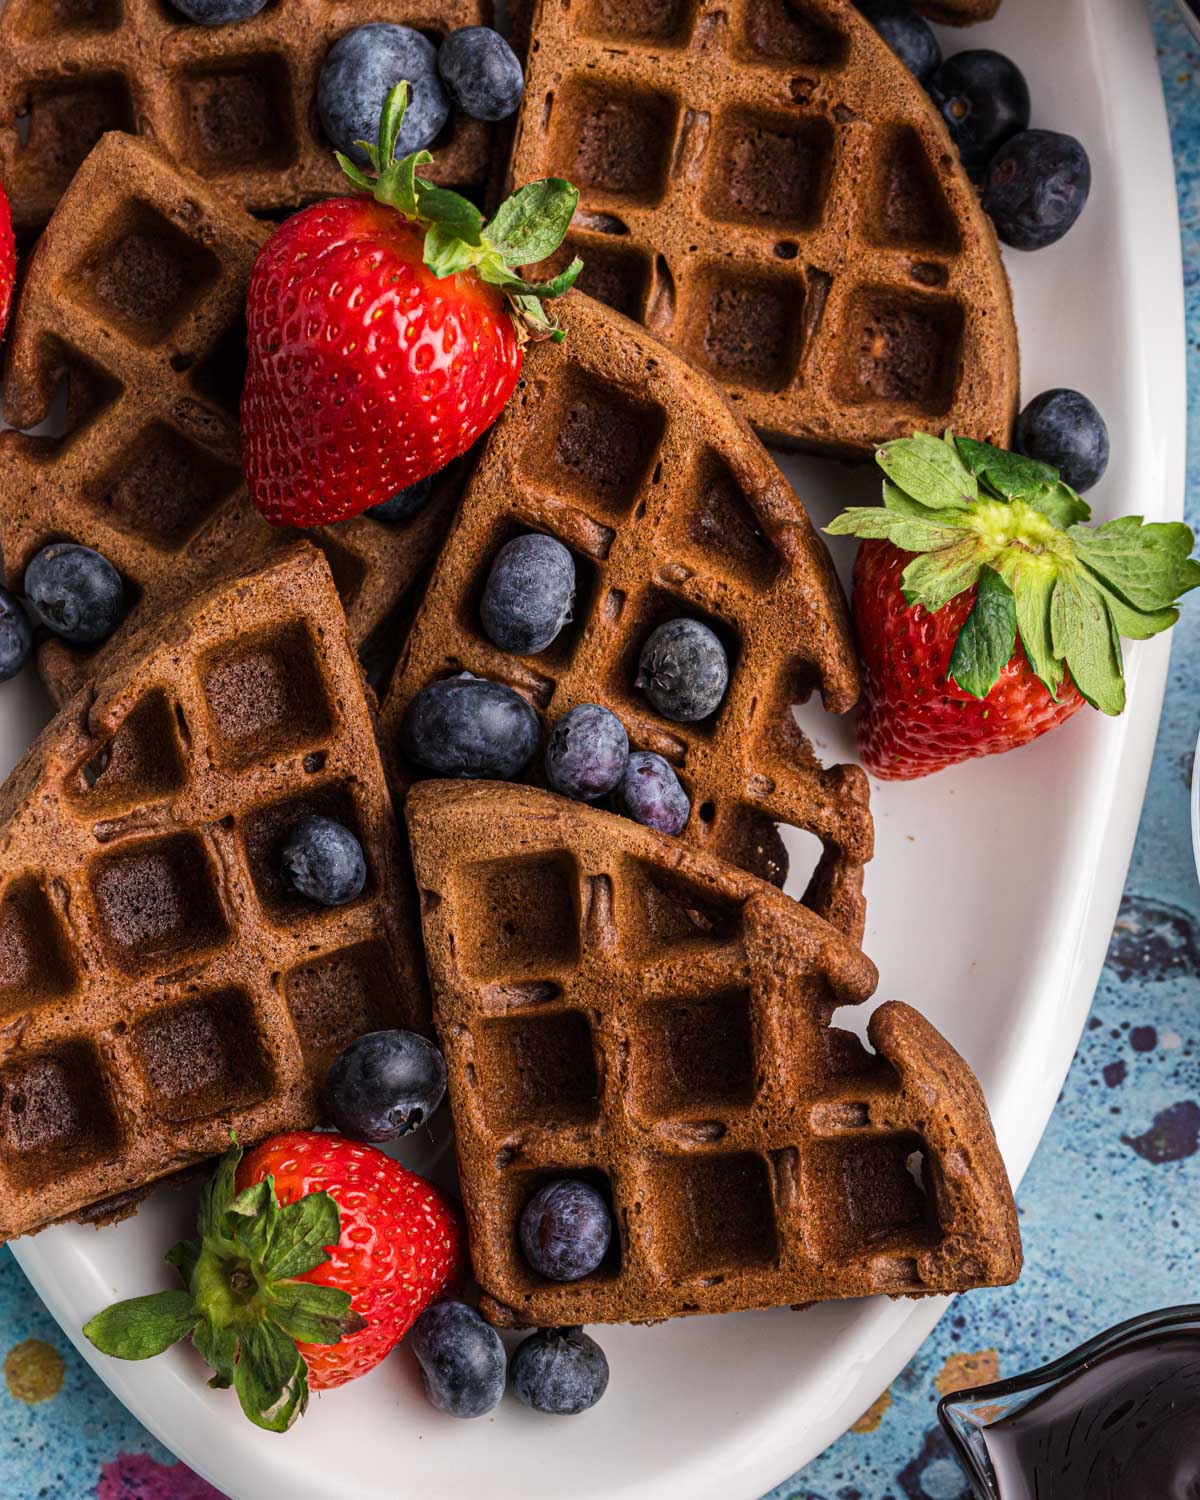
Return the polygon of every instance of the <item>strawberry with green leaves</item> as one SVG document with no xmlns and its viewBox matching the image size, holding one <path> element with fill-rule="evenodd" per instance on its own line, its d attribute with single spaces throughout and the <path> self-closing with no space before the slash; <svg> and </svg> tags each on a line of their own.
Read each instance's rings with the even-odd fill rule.
<svg viewBox="0 0 1200 1500">
<path fill-rule="evenodd" d="M 864 705 L 859 727 L 859 749 L 867 769 L 883 779 L 912 779 L 971 758 L 1017 748 L 1064 722 L 1086 703 L 1112 716 L 1126 705 L 1121 638 L 1145 640 L 1176 623 L 1178 597 L 1200 584 L 1200 563 L 1192 559 L 1193 534 L 1183 523 L 1146 523 L 1135 515 L 1089 527 L 1090 508 L 1051 467 L 970 439 L 920 435 L 881 447 L 876 458 L 885 475 L 882 507 L 850 508 L 827 531 L 864 538 L 855 565 L 852 608 L 864 674 Z"/>
<path fill-rule="evenodd" d="M 329 1133 L 294 1131 L 275 1136 L 244 1157 L 236 1141 L 225 1154 L 201 1197 L 197 1239 L 180 1242 L 166 1256 L 185 1284 L 182 1290 L 160 1292 L 114 1304 L 85 1324 L 84 1333 L 101 1352 L 125 1359 L 149 1358 L 188 1336 L 214 1372 L 209 1385 L 234 1388 L 247 1418 L 269 1431 L 285 1432 L 307 1407 L 309 1391 L 333 1388 L 374 1368 L 392 1349 L 423 1310 L 460 1280 L 466 1269 L 465 1237 L 456 1209 L 438 1190 L 376 1149 Z"/>
<path fill-rule="evenodd" d="M 583 265 L 577 258 L 548 283 L 528 283 L 513 267 L 538 262 L 559 248 L 574 212 L 579 193 L 561 178 L 530 183 L 504 202 L 488 224 L 471 202 L 419 175 L 433 158 L 424 150 L 395 161 L 394 148 L 407 103 L 406 83 L 391 90 L 382 111 L 379 146 L 364 144 L 373 170 L 369 174 L 339 153 L 338 161 L 357 194 L 317 203 L 285 221 L 259 253 L 248 292 L 248 368 L 242 396 L 242 459 L 253 502 L 271 523 L 305 527 L 345 519 L 393 497 L 462 454 L 494 422 L 515 388 L 528 338 L 563 338 L 542 304 L 570 289 Z"/>
</svg>

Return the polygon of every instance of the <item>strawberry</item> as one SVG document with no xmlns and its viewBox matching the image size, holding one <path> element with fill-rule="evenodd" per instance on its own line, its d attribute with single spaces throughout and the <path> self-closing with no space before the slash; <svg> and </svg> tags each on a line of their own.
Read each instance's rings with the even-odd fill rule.
<svg viewBox="0 0 1200 1500">
<path fill-rule="evenodd" d="M 16 274 L 16 248 L 11 222 L 10 205 L 2 185 L 0 185 L 0 339 L 3 336 L 11 303 Z"/>
<path fill-rule="evenodd" d="M 406 107 L 407 85 L 400 82 L 384 102 L 378 147 L 363 143 L 375 172 L 370 176 L 341 154 L 337 158 L 358 194 L 317 204 L 289 218 L 262 247 L 248 292 L 248 369 L 242 397 L 243 463 L 253 501 L 270 523 L 304 527 L 346 519 L 425 478 L 465 451 L 494 422 L 516 386 L 528 337 L 561 337 L 539 300 L 563 294 L 583 267 L 577 259 L 549 283 L 526 283 L 511 267 L 541 260 L 558 248 L 570 223 L 579 193 L 559 178 L 529 184 L 504 202 L 488 225 L 471 202 L 420 177 L 416 170 L 433 160 L 425 150 L 394 161 L 394 146 Z"/>
<path fill-rule="evenodd" d="M 885 474 L 883 507 L 851 508 L 826 528 L 831 534 L 864 537 L 855 566 L 852 607 L 864 675 L 864 705 L 859 724 L 859 749 L 866 768 L 883 779 L 913 779 L 967 759 L 1017 748 L 1069 719 L 1085 702 L 1111 716 L 1122 712 L 1125 702 L 1121 636 L 1144 640 L 1175 624 L 1178 596 L 1200 585 L 1200 564 L 1190 557 L 1195 538 L 1183 523 L 1147 524 L 1134 515 L 1090 528 L 1090 508 L 1049 466 L 972 440 L 919 434 L 881 447 L 876 458 Z"/>
<path fill-rule="evenodd" d="M 294 1131 L 271 1138 L 243 1158 L 235 1140 L 201 1197 L 197 1240 L 180 1242 L 166 1256 L 184 1281 L 184 1290 L 160 1292 L 114 1304 L 85 1324 L 84 1333 L 100 1351 L 126 1360 L 151 1357 L 188 1335 L 215 1372 L 209 1385 L 235 1389 L 247 1418 L 264 1429 L 283 1432 L 306 1410 L 310 1389 L 330 1389 L 369 1371 L 389 1353 L 421 1312 L 462 1277 L 466 1266 L 464 1233 L 455 1207 L 439 1191 L 377 1150 L 330 1133 Z"/>
</svg>

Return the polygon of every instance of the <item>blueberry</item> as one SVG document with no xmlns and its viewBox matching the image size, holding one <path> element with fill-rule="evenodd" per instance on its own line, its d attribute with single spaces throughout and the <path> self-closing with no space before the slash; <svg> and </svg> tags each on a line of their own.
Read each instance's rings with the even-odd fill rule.
<svg viewBox="0 0 1200 1500">
<path fill-rule="evenodd" d="M 361 844 L 351 831 L 342 824 L 330 818 L 312 815 L 301 818 L 291 829 L 283 848 L 282 863 L 285 878 L 291 887 L 310 899 L 324 906 L 342 906 L 361 894 L 366 880 L 366 866 Z"/>
<path fill-rule="evenodd" d="M 405 712 L 400 731 L 400 745 L 408 757 L 427 770 L 446 777 L 513 780 L 525 770 L 537 750 L 540 733 L 537 715 L 528 702 L 511 688 L 464 673 L 457 677 L 432 683 L 415 696 Z"/>
<path fill-rule="evenodd" d="M 563 1178 L 548 1182 L 535 1192 L 522 1212 L 519 1229 L 521 1246 L 528 1264 L 543 1277 L 561 1282 L 578 1280 L 594 1271 L 601 1263 L 608 1250 L 612 1234 L 611 1215 L 603 1197 L 590 1185 L 577 1179 Z"/>
<path fill-rule="evenodd" d="M 1062 239 L 1080 216 L 1090 193 L 1091 169 L 1087 151 L 1075 137 L 1047 130 L 1024 130 L 1006 143 L 991 160 L 984 183 L 982 202 L 1001 240 L 1016 249 L 1030 251 L 1041 249 Z"/>
<path fill-rule="evenodd" d="M 921 83 L 925 84 L 942 61 L 941 48 L 929 24 L 913 10 L 909 0 L 856 0 L 857 8 L 868 19 L 888 45 Z"/>
<path fill-rule="evenodd" d="M 642 824 L 672 836 L 680 834 L 687 823 L 691 808 L 690 800 L 672 767 L 660 754 L 644 751 L 634 751 L 629 756 L 625 774 L 617 788 L 614 800 L 616 810 Z"/>
<path fill-rule="evenodd" d="M 506 40 L 494 30 L 481 26 L 461 28 L 450 33 L 438 52 L 438 68 L 449 97 L 467 116 L 486 121 L 499 121 L 512 115 L 520 104 L 524 89 L 524 81 L 521 64 Z"/>
<path fill-rule="evenodd" d="M 42 548 L 26 567 L 24 578 L 25 599 L 41 622 L 57 635 L 74 644 L 94 644 L 107 638 L 117 627 L 124 611 L 124 588 L 120 575 L 106 557 L 91 549 L 71 542 L 57 542 Z"/>
<path fill-rule="evenodd" d="M 575 566 L 569 549 L 554 538 L 537 532 L 517 536 L 500 548 L 494 560 L 480 603 L 481 622 L 488 637 L 499 649 L 520 654 L 533 654 L 548 648 L 570 619 L 575 589 Z"/>
<path fill-rule="evenodd" d="M 642 648 L 636 682 L 660 713 L 676 722 L 694 722 L 705 718 L 718 708 L 728 686 L 728 661 L 720 640 L 709 627 L 694 619 L 680 618 L 668 622 L 655 629 Z"/>
<path fill-rule="evenodd" d="M 1002 145 L 1029 125 L 1030 97 L 1026 79 L 1014 63 L 1000 53 L 984 48 L 957 53 L 941 64 L 927 81 L 928 92 L 941 112 L 966 168 L 972 173 L 982 170 Z"/>
<path fill-rule="evenodd" d="M 448 1072 L 441 1052 L 430 1042 L 416 1033 L 402 1030 L 381 1030 L 359 1036 L 339 1053 L 328 1070 L 325 1082 L 325 1104 L 331 1123 L 346 1137 L 375 1144 L 393 1141 L 428 1122 L 437 1109 L 445 1093 Z"/>
<path fill-rule="evenodd" d="M 365 513 L 376 521 L 384 523 L 395 523 L 409 519 L 423 509 L 431 497 L 433 482 L 431 475 L 399 491 L 388 499 L 368 508 Z"/>
<path fill-rule="evenodd" d="M 7 590 L 0 586 L 0 681 L 7 681 L 18 673 L 28 661 L 32 650 L 32 629 L 28 616 L 17 598 Z"/>
<path fill-rule="evenodd" d="M 430 145 L 449 118 L 450 104 L 437 71 L 437 49 L 424 35 L 406 26 L 373 22 L 345 33 L 330 49 L 320 71 L 317 93 L 318 110 L 325 133 L 336 148 L 362 166 L 369 161 L 358 141 L 377 142 L 382 105 L 391 88 L 403 80 L 409 84 L 408 104 L 395 149 L 397 159 Z"/>
<path fill-rule="evenodd" d="M 207 26 L 217 26 L 245 20 L 256 15 L 265 7 L 267 0 L 172 0 L 173 8 L 195 23 Z"/>
<path fill-rule="evenodd" d="M 448 1300 L 430 1305 L 413 1324 L 407 1339 L 421 1367 L 426 1394 L 434 1407 L 457 1418 L 474 1418 L 490 1412 L 502 1398 L 506 1382 L 506 1356 L 500 1338 L 475 1309 L 460 1301 Z"/>
<path fill-rule="evenodd" d="M 1079 493 L 1093 487 L 1104 474 L 1109 460 L 1110 448 L 1108 429 L 1096 406 L 1080 392 L 1065 387 L 1045 391 L 1028 403 L 1017 420 L 1014 442 L 1016 451 L 1047 464 L 1058 470 L 1063 480 Z"/>
<path fill-rule="evenodd" d="M 510 1370 L 513 1389 L 523 1403 L 541 1412 L 559 1415 L 574 1415 L 593 1407 L 605 1393 L 609 1380 L 609 1364 L 600 1346 L 580 1329 L 582 1328 L 540 1329 L 522 1342 L 513 1354 Z"/>
<path fill-rule="evenodd" d="M 629 758 L 629 745 L 626 732 L 619 718 L 609 710 L 596 704 L 581 704 L 570 710 L 557 721 L 548 740 L 544 763 L 546 777 L 551 789 L 565 796 L 585 801 L 596 800 L 614 789 L 622 780 Z"/>
</svg>

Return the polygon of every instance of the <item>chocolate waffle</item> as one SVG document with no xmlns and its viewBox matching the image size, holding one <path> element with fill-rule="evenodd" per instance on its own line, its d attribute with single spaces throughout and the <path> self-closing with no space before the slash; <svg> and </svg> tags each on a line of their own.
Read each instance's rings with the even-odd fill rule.
<svg viewBox="0 0 1200 1500">
<path fill-rule="evenodd" d="M 844 936 L 767 885 L 707 854 L 612 815 L 532 789 L 493 783 L 434 782 L 413 788 L 406 808 L 438 1031 L 449 1068 L 462 1192 L 485 1316 L 503 1326 L 635 1321 L 882 1293 L 918 1296 L 1012 1282 L 1021 1261 L 1015 1206 L 981 1091 L 965 1062 L 917 1012 L 893 1002 L 876 1009 L 867 1029 L 874 1052 L 829 1022 L 837 1007 L 865 1002 L 877 981 L 873 965 Z M 610 1202 L 615 1229 L 609 1257 L 593 1275 L 569 1284 L 549 1282 L 524 1263 L 516 1233 L 523 1206 L 542 1184 L 561 1175 L 586 1179 Z"/>
<path fill-rule="evenodd" d="M 254 211 L 285 211 L 341 190 L 343 180 L 318 121 L 315 100 L 319 70 L 332 43 L 352 28 L 375 21 L 405 24 L 437 38 L 460 26 L 489 23 L 490 0 L 275 0 L 253 19 L 213 28 L 191 23 L 166 0 L 9 0 L 0 17 L 0 178 L 6 186 L 18 232 L 33 231 L 45 223 L 84 157 L 104 132 L 116 130 L 149 135 L 177 159 Z M 441 184 L 478 196 L 486 186 L 491 160 L 492 127 L 455 112 L 437 148 L 437 162 L 429 172 Z"/>
<path fill-rule="evenodd" d="M 514 181 L 564 175 L 583 193 L 572 231 L 550 267 L 578 253 L 586 264 L 579 285 L 631 316 L 716 378 L 769 442 L 835 454 L 867 455 L 875 444 L 920 430 L 945 428 L 1006 445 L 1018 395 L 1018 353 L 1009 288 L 995 236 L 938 115 L 920 85 L 848 0 L 539 0 L 510 174 Z"/>
<path fill-rule="evenodd" d="M 31 428 L 53 414 L 63 432 L 55 438 L 0 434 L 0 540 L 9 583 L 19 588 L 25 564 L 47 540 L 68 537 L 98 549 L 119 568 L 134 604 L 134 618 L 158 609 L 224 557 L 245 561 L 290 537 L 267 526 L 250 503 L 241 474 L 237 424 L 244 355 L 244 302 L 253 260 L 269 230 L 145 140 L 114 133 L 103 139 L 77 173 L 30 261 L 11 331 L 3 413 L 16 428 Z M 425 510 L 408 522 L 388 526 L 365 517 L 308 534 L 327 554 L 358 646 L 385 627 L 430 559 L 455 498 L 458 472 L 451 471 Z M 91 672 L 94 652 L 51 639 L 38 653 L 43 675 L 61 704 Z"/>
<path fill-rule="evenodd" d="M 331 1057 L 355 1035 L 382 1025 L 424 1025 L 426 993 L 410 884 L 355 657 L 327 566 L 317 551 L 299 543 L 247 574 L 223 580 L 125 639 L 96 682 L 57 716 L 6 783 L 0 803 L 0 1241 L 110 1202 L 224 1149 L 230 1127 L 246 1142 L 318 1119 L 317 1091 Z M 364 847 L 369 873 L 363 896 L 340 908 L 322 908 L 287 889 L 279 872 L 280 844 L 296 819 L 311 812 L 332 816 L 351 827 Z"/>
<path fill-rule="evenodd" d="M 775 825 L 784 823 L 816 835 L 824 850 L 804 900 L 857 939 L 863 928 L 862 867 L 873 851 L 867 780 L 857 766 L 822 767 L 792 715 L 792 706 L 819 690 L 827 710 L 844 713 L 858 700 L 859 678 L 844 602 L 825 548 L 777 467 L 715 387 L 643 331 L 593 300 L 572 293 L 560 304 L 566 343 L 531 347 L 518 389 L 487 441 L 426 589 L 381 714 L 381 737 L 401 788 L 414 774 L 399 758 L 398 731 L 407 704 L 430 680 L 462 670 L 506 683 L 528 697 L 546 725 L 580 702 L 600 702 L 620 714 L 634 747 L 658 752 L 674 765 L 692 800 L 692 815 L 682 837 L 782 884 L 788 860 Z M 553 534 L 573 551 L 576 569 L 574 619 L 547 650 L 530 658 L 510 655 L 492 646 L 479 625 L 478 602 L 495 553 L 511 537 L 529 529 Z M 732 665 L 731 684 L 718 713 L 697 725 L 662 719 L 634 685 L 639 649 L 655 626 L 677 615 L 701 619 L 721 637 Z"/>
</svg>

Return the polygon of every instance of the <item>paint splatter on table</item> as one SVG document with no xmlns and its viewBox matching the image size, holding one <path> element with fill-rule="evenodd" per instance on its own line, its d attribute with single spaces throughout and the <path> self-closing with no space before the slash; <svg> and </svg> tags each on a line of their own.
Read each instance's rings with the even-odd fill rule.
<svg viewBox="0 0 1200 1500">
<path fill-rule="evenodd" d="M 967 1488 L 934 1419 L 939 1395 L 1034 1365 L 1133 1313 L 1186 1299 L 1196 1291 L 1195 1206 L 1200 1196 L 1200 898 L 1190 849 L 1188 795 L 1200 697 L 1200 608 L 1193 602 L 1175 633 L 1170 680 L 1151 781 L 1125 896 L 1092 1013 L 1054 1116 L 1019 1196 L 1027 1264 L 1018 1287 L 960 1300 L 898 1379 L 827 1453 L 773 1493 L 769 1500 L 967 1500 Z M 133 1419 L 75 1354 L 6 1251 L 0 1250 L 0 1489 L 9 1500 L 220 1500 L 218 1492 L 177 1463 Z M 1154 0 L 1154 16 L 1175 146 L 1190 330 L 1189 494 L 1200 497 L 1200 55 L 1169 0 Z M 1062 1222 L 1072 1222 L 1091 1231 L 1064 1237 Z"/>
</svg>

